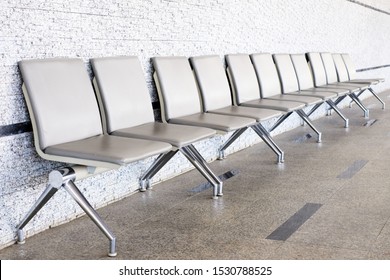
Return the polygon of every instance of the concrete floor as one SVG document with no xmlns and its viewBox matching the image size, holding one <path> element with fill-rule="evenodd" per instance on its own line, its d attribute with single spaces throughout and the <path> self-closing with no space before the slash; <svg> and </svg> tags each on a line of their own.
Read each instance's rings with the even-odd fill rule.
<svg viewBox="0 0 390 280">
<path fill-rule="evenodd" d="M 370 98 L 363 101 L 370 109 L 370 119 L 364 119 L 362 111 L 356 106 L 342 110 L 350 120 L 350 129 L 343 128 L 343 122 L 336 114 L 316 120 L 315 124 L 323 133 L 323 142 L 319 145 L 309 127 L 300 127 L 275 137 L 276 142 L 285 150 L 286 160 L 282 165 L 275 164 L 276 156 L 262 143 L 228 156 L 224 161 L 215 161 L 209 165 L 218 175 L 232 170 L 238 173 L 224 182 L 224 197 L 217 200 L 211 200 L 211 189 L 196 192 L 204 180 L 198 172 L 192 171 L 157 185 L 153 189 L 143 193 L 137 193 L 123 200 L 103 208 L 98 211 L 117 236 L 118 259 L 334 259 L 390 259 L 390 109 L 383 110 L 376 99 Z M 49 230 L 27 239 L 25 245 L 14 245 L 0 251 L 0 259 L 107 259 L 108 241 L 87 217 L 82 217 L 69 223 Z M 380 96 L 389 103 L 389 92 L 383 92 Z M 269 239 L 273 236 L 280 240 Z"/>
</svg>

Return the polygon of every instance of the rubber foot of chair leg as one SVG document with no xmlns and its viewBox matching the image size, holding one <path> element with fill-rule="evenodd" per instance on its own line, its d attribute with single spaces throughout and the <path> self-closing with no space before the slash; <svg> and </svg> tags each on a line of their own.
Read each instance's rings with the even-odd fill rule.
<svg viewBox="0 0 390 280">
<path fill-rule="evenodd" d="M 24 244 L 26 242 L 25 239 L 25 234 L 24 230 L 18 230 L 17 233 L 17 244 Z"/>
<path fill-rule="evenodd" d="M 141 192 L 145 192 L 146 190 L 146 188 L 147 184 L 145 180 L 141 180 L 143 181 L 140 181 L 140 186 L 139 191 Z"/>
<path fill-rule="evenodd" d="M 279 156 L 278 154 L 277 164 L 281 164 L 284 163 L 284 154 L 280 154 Z"/>
<path fill-rule="evenodd" d="M 223 195 L 223 182 L 220 182 L 218 186 L 217 195 L 218 197 L 222 197 Z"/>
<path fill-rule="evenodd" d="M 219 151 L 218 156 L 217 160 L 218 158 L 218 160 L 222 160 L 226 158 L 224 151 Z"/>
<path fill-rule="evenodd" d="M 348 128 L 349 126 L 349 120 L 348 118 L 345 122 L 345 128 Z"/>
<path fill-rule="evenodd" d="M 322 141 L 322 133 L 320 133 L 318 134 L 317 143 L 321 143 Z"/>
<path fill-rule="evenodd" d="M 110 243 L 108 255 L 109 257 L 113 257 L 117 256 L 116 247 L 116 239 L 114 236 L 114 238 L 110 240 Z"/>
<path fill-rule="evenodd" d="M 144 191 L 149 190 L 153 188 L 151 184 L 151 183 L 150 179 L 147 179 L 140 181 L 140 192 L 146 192 Z"/>
<path fill-rule="evenodd" d="M 149 190 L 153 189 L 153 187 L 149 178 L 146 182 L 146 189 Z"/>
</svg>

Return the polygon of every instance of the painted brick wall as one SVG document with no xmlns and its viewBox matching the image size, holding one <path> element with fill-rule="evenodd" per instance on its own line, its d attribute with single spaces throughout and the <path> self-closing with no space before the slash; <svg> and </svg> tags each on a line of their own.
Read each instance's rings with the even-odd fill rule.
<svg viewBox="0 0 390 280">
<path fill-rule="evenodd" d="M 89 58 L 116 55 L 137 55 L 142 62 L 152 101 L 156 101 L 157 97 L 151 74 L 150 57 L 161 55 L 182 55 L 189 56 L 212 54 L 245 53 L 267 52 L 276 53 L 294 53 L 314 51 L 349 52 L 356 63 L 358 69 L 390 64 L 389 36 L 390 15 L 345 0 L 299 1 L 271 0 L 266 1 L 244 0 L 190 0 L 186 1 L 170 0 L 127 1 L 113 0 L 69 1 L 19 0 L 1 0 L 0 8 L 0 127 L 30 121 L 21 92 L 21 79 L 16 63 L 22 59 L 56 57 L 80 57 L 87 63 Z M 43 160 L 35 153 L 31 131 L 14 135 L 0 137 L 0 248 L 12 243 L 14 239 L 15 226 L 46 186 L 48 172 L 62 164 Z M 82 181 L 78 185 L 94 206 L 100 207 L 131 194 L 138 188 L 138 178 L 154 159 L 150 158 Z M 81 214 L 80 208 L 61 190 L 27 227 L 27 234 L 31 235 L 55 225 L 71 220 Z M 190 165 L 183 156 L 177 155 L 155 178 L 155 182 L 168 179 L 190 169 Z M 218 146 L 230 135 L 225 135 L 196 144 L 207 160 L 215 160 Z M 249 130 L 228 152 L 237 151 L 259 142 L 258 137 Z M 358 74 L 363 77 L 381 76 L 390 80 L 390 68 L 383 68 Z M 287 122 L 274 133 L 280 133 L 298 126 L 300 122 L 296 117 Z M 380 91 L 390 88 L 389 81 L 376 88 Z M 324 116 L 324 110 L 319 110 L 315 118 Z"/>
</svg>

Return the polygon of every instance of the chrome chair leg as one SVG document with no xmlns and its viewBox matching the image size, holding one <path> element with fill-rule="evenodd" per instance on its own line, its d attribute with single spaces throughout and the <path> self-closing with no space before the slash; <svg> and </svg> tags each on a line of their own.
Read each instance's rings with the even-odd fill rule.
<svg viewBox="0 0 390 280">
<path fill-rule="evenodd" d="M 218 160 L 222 160 L 225 158 L 225 154 L 224 152 L 235 140 L 247 130 L 247 127 L 243 128 L 236 130 L 224 144 L 219 148 L 218 155 Z"/>
<path fill-rule="evenodd" d="M 357 94 L 353 92 L 347 95 L 351 98 L 351 102 L 349 104 L 350 109 L 352 107 L 352 102 L 356 103 L 363 112 L 364 113 L 364 117 L 367 118 L 369 117 L 369 111 L 363 104 L 359 98 L 359 97 L 365 90 L 366 89 L 362 90 L 358 93 Z M 337 103 L 336 104 L 337 106 Z"/>
<path fill-rule="evenodd" d="M 153 176 L 158 173 L 158 171 L 179 151 L 177 150 L 172 150 L 164 154 L 160 154 L 157 158 L 140 179 L 139 181 L 140 183 L 140 191 L 142 192 L 147 190 L 145 189 L 151 189 L 151 185 L 150 181 Z"/>
<path fill-rule="evenodd" d="M 274 146 L 280 153 L 281 155 L 281 161 L 283 164 L 284 160 L 284 152 L 276 143 L 270 134 L 265 127 L 263 127 L 260 123 L 257 127 L 264 133 Z"/>
<path fill-rule="evenodd" d="M 302 109 L 296 111 L 299 116 L 305 121 L 318 136 L 317 138 L 317 142 L 320 143 L 322 142 L 322 133 L 319 131 L 317 129 L 314 125 L 309 118 Z"/>
<path fill-rule="evenodd" d="M 366 89 L 362 90 L 358 93 L 356 94 L 355 94 L 358 99 L 362 93 L 365 92 Z M 355 100 L 351 98 L 351 100 L 349 104 L 349 108 L 352 108 L 352 104 L 356 101 Z"/>
<path fill-rule="evenodd" d="M 348 96 L 346 95 L 338 97 L 333 103 L 337 106 L 342 100 L 343 100 Z M 330 107 L 329 109 L 329 115 L 331 115 L 331 113 L 332 109 Z M 350 101 L 353 102 L 353 101 L 354 100 Z"/>
<path fill-rule="evenodd" d="M 315 105 L 307 114 L 308 117 L 310 117 L 310 115 L 314 113 L 323 103 L 319 103 Z"/>
<path fill-rule="evenodd" d="M 349 127 L 349 119 L 344 116 L 335 103 L 331 100 L 328 100 L 326 101 L 333 110 L 343 119 L 345 123 L 344 127 L 347 128 Z"/>
<path fill-rule="evenodd" d="M 364 117 L 367 118 L 369 117 L 369 112 L 368 108 L 367 108 L 362 104 L 360 100 L 355 93 L 350 93 L 349 95 L 352 100 L 360 107 L 364 114 Z"/>
<path fill-rule="evenodd" d="M 116 247 L 116 239 L 114 235 L 95 210 L 79 190 L 72 180 L 70 180 L 64 183 L 64 189 L 68 192 L 84 211 L 98 227 L 106 236 L 110 240 L 109 247 L 109 251 L 108 256 L 113 257 L 117 256 Z"/>
<path fill-rule="evenodd" d="M 210 175 L 215 181 L 219 186 L 217 195 L 219 196 L 223 196 L 222 187 L 223 189 L 223 183 L 221 179 L 210 169 L 207 162 L 199 152 L 193 145 L 194 144 L 191 144 L 187 146 L 190 151 L 191 151 L 193 155 L 198 161 L 202 166 Z"/>
<path fill-rule="evenodd" d="M 260 124 L 252 126 L 252 128 L 258 135 L 274 152 L 277 156 L 277 163 L 279 164 L 283 162 L 284 162 L 284 153 L 276 144 L 270 136 L 269 134 L 264 132 L 265 128 L 264 130 L 258 126 Z"/>
<path fill-rule="evenodd" d="M 281 116 L 271 128 L 269 131 L 271 132 L 277 128 L 280 124 L 284 122 L 284 120 L 285 120 L 294 112 L 289 112 Z"/>
<path fill-rule="evenodd" d="M 199 172 L 213 185 L 213 194 L 212 198 L 215 199 L 219 198 L 218 197 L 218 193 L 220 189 L 219 184 L 219 182 L 215 181 L 213 177 L 203 167 L 193 155 L 189 149 L 187 148 L 189 147 L 182 147 L 180 150 Z"/>
<path fill-rule="evenodd" d="M 367 89 L 376 97 L 376 98 L 382 105 L 382 109 L 385 109 L 385 102 L 378 96 L 374 90 L 370 87 L 370 88 Z"/>
<path fill-rule="evenodd" d="M 79 190 L 74 183 L 76 176 L 75 171 L 70 167 L 52 171 L 49 175 L 49 184 L 48 186 L 21 222 L 17 228 L 17 233 L 18 243 L 24 243 L 25 235 L 23 229 L 27 224 L 36 214 L 50 199 L 62 186 L 72 197 L 92 220 L 108 238 L 110 241 L 109 251 L 108 255 L 112 257 L 116 256 L 116 239 L 115 237 L 94 209 L 89 203 Z"/>
<path fill-rule="evenodd" d="M 33 206 L 32 206 L 30 210 L 22 220 L 18 226 L 17 227 L 17 243 L 20 244 L 24 244 L 25 242 L 25 235 L 24 228 L 28 223 L 42 208 L 51 198 L 59 189 L 58 187 L 54 187 L 49 183 L 45 190 L 44 191 Z"/>
</svg>

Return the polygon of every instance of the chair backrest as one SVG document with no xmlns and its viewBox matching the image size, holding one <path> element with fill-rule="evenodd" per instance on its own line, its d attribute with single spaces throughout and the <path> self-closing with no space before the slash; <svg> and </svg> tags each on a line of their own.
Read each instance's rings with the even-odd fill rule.
<svg viewBox="0 0 390 280">
<path fill-rule="evenodd" d="M 333 59 L 334 61 L 339 82 L 345 82 L 349 81 L 349 78 L 347 69 L 343 60 L 341 54 L 332 54 Z"/>
<path fill-rule="evenodd" d="M 168 121 L 172 118 L 176 118 L 202 112 L 201 107 L 201 102 L 197 86 L 191 67 L 187 58 L 178 56 L 174 57 L 156 57 L 152 58 L 153 65 L 155 70 L 155 74 L 154 76 L 160 100 L 162 111 L 162 116 L 163 120 Z"/>
<path fill-rule="evenodd" d="M 194 71 L 197 82 L 202 98 L 204 111 L 216 110 L 224 107 L 232 105 L 232 98 L 228 79 L 226 75 L 225 70 L 221 61 L 220 57 L 216 55 L 205 56 L 191 57 L 190 60 L 192 67 Z"/>
<path fill-rule="evenodd" d="M 146 85 L 144 74 L 140 63 L 137 57 L 116 57 L 98 58 L 90 59 L 95 77 L 95 89 L 98 99 L 102 106 L 100 106 L 105 129 L 109 133 L 119 129 L 135 126 L 154 121 L 153 109 L 151 104 L 150 95 Z"/>
<path fill-rule="evenodd" d="M 298 81 L 300 90 L 302 90 L 309 89 L 314 87 L 314 83 L 312 75 L 312 73 L 310 70 L 308 63 L 306 59 L 305 54 L 291 54 L 291 59 L 294 66 Z"/>
<path fill-rule="evenodd" d="M 356 79 L 356 68 L 353 61 L 352 60 L 349 55 L 350 54 L 344 53 L 340 55 L 342 56 L 342 57 L 348 72 L 349 77 L 349 81 L 350 80 Z"/>
<path fill-rule="evenodd" d="M 297 76 L 291 58 L 289 54 L 274 54 L 273 56 L 277 70 L 278 72 L 283 93 L 287 93 L 299 91 L 299 86 Z"/>
<path fill-rule="evenodd" d="M 307 56 L 311 70 L 313 75 L 314 83 L 316 87 L 322 86 L 327 84 L 327 77 L 325 69 L 320 53 L 316 52 L 310 52 L 306 54 L 308 55 Z"/>
<path fill-rule="evenodd" d="M 331 53 L 321 53 L 321 57 L 323 62 L 326 73 L 327 81 L 328 84 L 337 83 L 338 81 L 337 72 L 335 66 L 334 61 L 332 57 Z"/>
<path fill-rule="evenodd" d="M 260 99 L 261 97 L 260 92 L 259 83 L 257 79 L 256 74 L 251 61 L 249 55 L 245 54 L 231 54 L 227 55 L 226 54 L 227 70 L 233 92 L 233 96 L 234 104 L 238 105 L 244 102 Z"/>
<path fill-rule="evenodd" d="M 254 66 L 260 88 L 262 98 L 268 97 L 281 94 L 282 92 L 279 76 L 274 62 L 271 54 L 267 53 L 260 53 L 258 54 L 252 54 L 250 57 Z"/>
<path fill-rule="evenodd" d="M 60 58 L 55 59 L 27 60 L 19 62 L 19 64 L 24 84 L 24 92 L 34 130 L 35 147 L 41 151 L 50 146 L 83 139 L 102 134 L 102 127 L 98 105 L 92 85 L 84 64 L 82 60 L 78 59 Z"/>
</svg>

